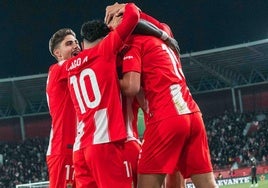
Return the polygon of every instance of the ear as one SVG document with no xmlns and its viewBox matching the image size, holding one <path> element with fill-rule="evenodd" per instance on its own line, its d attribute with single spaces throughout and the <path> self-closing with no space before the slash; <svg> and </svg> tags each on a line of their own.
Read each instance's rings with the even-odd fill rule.
<svg viewBox="0 0 268 188">
<path fill-rule="evenodd" d="M 82 40 L 81 45 L 82 50 L 84 50 L 84 42 Z"/>
<path fill-rule="evenodd" d="M 60 59 L 61 55 L 61 53 L 59 49 L 60 48 L 56 48 L 55 50 L 54 48 L 53 54 L 57 57 L 55 58 Z"/>
</svg>

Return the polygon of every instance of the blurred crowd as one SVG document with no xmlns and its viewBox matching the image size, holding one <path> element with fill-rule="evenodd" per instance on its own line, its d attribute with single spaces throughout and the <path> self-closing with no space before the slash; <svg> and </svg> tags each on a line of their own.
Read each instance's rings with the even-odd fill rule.
<svg viewBox="0 0 268 188">
<path fill-rule="evenodd" d="M 212 161 L 214 170 L 223 169 L 228 169 L 244 167 L 248 167 L 250 164 L 249 156 L 254 155 L 258 162 L 258 163 L 267 164 L 268 156 L 268 127 L 267 114 L 263 113 L 242 113 L 234 113 L 224 112 L 226 113 L 213 117 L 204 117 L 209 143 Z M 22 142 L 16 142 L 8 143 L 0 142 L 0 188 L 5 187 L 15 187 L 15 185 L 23 183 L 30 183 L 44 181 L 48 181 L 48 176 L 45 158 L 48 142 L 48 138 L 36 138 L 32 139 L 27 139 Z"/>
<path fill-rule="evenodd" d="M 235 169 L 250 166 L 250 162 L 249 157 L 254 155 L 259 164 L 267 164 L 268 156 L 268 127 L 267 114 L 263 113 L 232 113 L 226 112 L 223 114 L 215 117 L 205 118 L 206 127 L 209 143 L 212 162 L 213 166 L 215 170 L 220 169 Z"/>
<path fill-rule="evenodd" d="M 46 164 L 45 161 L 45 156 L 47 147 L 48 139 L 43 139 L 35 138 L 33 139 L 28 139 L 22 142 L 2 143 L 0 141 L 0 153 L 1 157 L 0 162 L 0 188 L 14 187 L 18 184 L 36 182 L 43 181 L 47 181 L 48 177 Z"/>
</svg>

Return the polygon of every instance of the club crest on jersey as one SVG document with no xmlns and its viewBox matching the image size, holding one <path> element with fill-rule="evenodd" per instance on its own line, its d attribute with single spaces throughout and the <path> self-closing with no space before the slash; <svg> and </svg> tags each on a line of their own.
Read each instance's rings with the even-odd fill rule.
<svg viewBox="0 0 268 188">
<path fill-rule="evenodd" d="M 77 67 L 81 66 L 82 64 L 88 61 L 88 56 L 85 56 L 83 59 L 79 57 L 80 58 L 75 58 L 71 63 L 70 67 L 68 68 L 68 72 L 69 71 L 76 68 Z"/>
</svg>

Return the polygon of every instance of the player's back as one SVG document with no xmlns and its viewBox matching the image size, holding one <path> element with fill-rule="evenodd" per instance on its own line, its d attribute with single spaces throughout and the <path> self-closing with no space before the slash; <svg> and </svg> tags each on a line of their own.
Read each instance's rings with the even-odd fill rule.
<svg viewBox="0 0 268 188">
<path fill-rule="evenodd" d="M 90 49 L 86 49 L 77 56 L 69 61 L 69 90 L 71 91 L 71 95 L 79 120 L 78 134 L 77 137 L 81 141 L 75 140 L 79 145 L 77 149 L 85 147 L 88 144 L 94 144 L 105 143 L 126 138 L 126 132 L 122 112 L 122 110 L 119 92 L 119 84 L 116 69 L 116 55 L 114 54 L 107 55 L 103 50 L 103 45 L 99 45 Z"/>
<path fill-rule="evenodd" d="M 191 95 L 184 76 L 182 70 L 181 64 L 178 56 L 159 39 L 151 36 L 134 35 L 132 39 L 133 46 L 140 51 L 142 65 L 141 66 L 142 72 L 141 74 L 142 78 L 141 85 L 145 92 L 145 96 L 148 101 L 149 105 L 149 114 L 148 118 L 149 122 L 155 122 L 153 121 L 164 119 L 171 116 L 190 113 L 200 110 Z"/>
</svg>

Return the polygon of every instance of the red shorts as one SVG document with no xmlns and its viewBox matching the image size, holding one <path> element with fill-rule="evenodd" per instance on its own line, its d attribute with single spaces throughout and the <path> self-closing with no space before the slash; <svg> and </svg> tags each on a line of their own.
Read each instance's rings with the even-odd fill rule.
<svg viewBox="0 0 268 188">
<path fill-rule="evenodd" d="M 197 113 L 175 116 L 147 126 L 144 135 L 144 142 L 143 142 L 138 165 L 138 173 L 143 174 L 171 174 L 179 170 L 185 178 L 189 178 L 191 175 L 212 172 L 212 167 L 206 133 L 201 113 Z"/>
<path fill-rule="evenodd" d="M 74 170 L 73 165 L 72 156 L 71 154 L 69 155 L 63 155 L 47 156 L 46 160 L 47 162 L 48 169 L 49 175 L 49 180 L 50 188 L 66 188 L 68 184 L 68 186 L 70 186 L 75 187 L 74 178 Z"/>
<path fill-rule="evenodd" d="M 124 147 L 125 153 L 125 155 L 128 161 L 130 162 L 131 166 L 130 166 L 132 170 L 132 175 L 134 186 L 135 187 L 137 187 L 137 166 L 139 154 L 141 147 L 139 142 L 135 140 L 130 140 L 132 141 L 127 141 L 125 144 L 125 149 Z"/>
<path fill-rule="evenodd" d="M 93 188 L 98 188 L 98 187 L 93 177 L 91 170 L 88 168 L 86 163 L 85 160 L 84 150 L 81 149 L 81 150 L 74 151 L 73 155 L 75 172 L 76 186 L 76 188 L 84 188 L 88 187 Z"/>
<path fill-rule="evenodd" d="M 124 150 L 124 141 L 120 142 L 116 142 L 108 143 L 101 144 L 91 145 L 80 150 L 74 152 L 74 163 L 76 183 L 76 188 L 86 188 L 90 187 L 107 188 L 113 187 L 128 188 L 132 188 L 133 181 L 132 178 L 131 166 L 125 155 Z"/>
</svg>

